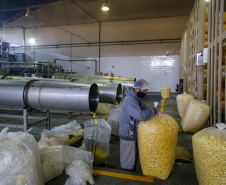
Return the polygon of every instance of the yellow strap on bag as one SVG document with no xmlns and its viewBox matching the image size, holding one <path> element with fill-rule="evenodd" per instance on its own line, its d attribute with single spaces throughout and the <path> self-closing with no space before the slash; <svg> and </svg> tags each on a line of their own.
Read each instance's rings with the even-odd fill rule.
<svg viewBox="0 0 226 185">
<path fill-rule="evenodd" d="M 91 112 L 92 113 L 94 118 L 98 117 L 96 115 L 96 113 L 92 112 Z"/>
<path fill-rule="evenodd" d="M 90 113 L 92 113 L 94 118 L 97 118 L 96 113 L 92 112 Z M 95 124 L 98 124 L 97 119 L 95 119 Z"/>
</svg>

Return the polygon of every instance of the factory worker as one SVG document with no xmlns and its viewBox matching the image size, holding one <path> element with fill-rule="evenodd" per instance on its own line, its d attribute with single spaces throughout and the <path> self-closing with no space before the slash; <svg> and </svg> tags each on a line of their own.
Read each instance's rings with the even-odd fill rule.
<svg viewBox="0 0 226 185">
<path fill-rule="evenodd" d="M 137 80 L 134 84 L 133 87 L 127 87 L 125 90 L 125 95 L 126 95 L 123 102 L 121 114 L 119 131 L 120 141 L 120 164 L 122 169 L 133 170 L 135 170 L 136 160 L 137 160 L 135 156 L 136 156 L 137 138 L 137 129 L 139 121 L 146 121 L 148 120 L 158 112 L 155 108 L 148 108 L 141 99 L 142 98 L 147 94 L 148 88 L 149 87 L 148 82 L 143 79 L 139 79 L 141 80 Z"/>
</svg>

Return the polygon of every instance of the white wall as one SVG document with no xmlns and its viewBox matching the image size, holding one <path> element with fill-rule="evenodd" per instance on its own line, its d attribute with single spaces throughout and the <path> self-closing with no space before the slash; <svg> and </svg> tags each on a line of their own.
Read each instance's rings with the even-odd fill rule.
<svg viewBox="0 0 226 185">
<path fill-rule="evenodd" d="M 106 72 L 112 71 L 115 76 L 142 78 L 146 79 L 151 85 L 150 91 L 155 92 L 159 92 L 162 86 L 166 86 L 170 87 L 172 92 L 175 92 L 175 87 L 179 80 L 179 58 L 180 42 L 167 42 L 167 43 L 159 41 L 154 43 L 125 44 L 105 46 L 101 46 L 100 53 L 100 67 L 99 64 L 99 46 L 72 47 L 40 49 L 35 49 L 31 48 L 26 50 L 27 59 L 31 61 L 44 61 L 53 62 L 55 58 L 66 59 L 91 59 L 98 61 L 97 71 Z M 107 42 L 122 41 L 168 39 L 181 38 L 188 16 L 181 16 L 179 17 L 171 17 L 135 20 L 111 22 L 105 22 L 101 23 L 101 42 Z M 37 40 L 37 45 L 61 44 L 82 43 L 87 43 L 82 39 L 69 33 L 53 27 L 45 27 L 32 30 L 34 29 L 26 29 L 25 34 L 26 45 L 30 46 L 29 39 L 34 35 Z M 60 27 L 80 36 L 90 42 L 98 42 L 99 38 L 99 27 L 98 23 L 93 23 L 91 24 L 68 25 Z M 71 67 L 71 63 L 58 61 L 66 71 L 71 71 L 81 74 L 93 75 L 95 71 L 95 61 L 85 62 L 75 62 Z M 17 29 L 7 29 L 6 34 L 6 42 L 7 42 L 17 45 L 23 45 L 23 30 L 19 28 Z M 11 50 L 11 53 L 20 53 L 25 51 L 23 50 L 19 50 L 15 51 Z M 170 56 L 166 57 L 165 54 L 168 49 L 170 52 Z M 3 31 L 0 31 L 0 37 L 3 37 Z"/>
<path fill-rule="evenodd" d="M 101 59 L 103 64 L 101 66 L 101 72 L 107 72 L 111 71 L 115 76 L 130 77 L 135 77 L 137 80 L 142 78 L 148 81 L 149 85 L 150 85 L 149 92 L 160 92 L 162 87 L 167 87 L 171 88 L 171 92 L 175 92 L 176 84 L 179 83 L 179 72 L 178 74 L 179 68 L 180 56 L 178 55 L 166 56 L 143 56 L 121 57 L 104 57 Z"/>
<path fill-rule="evenodd" d="M 162 55 L 158 56 L 135 56 L 113 57 L 101 57 L 101 64 L 100 71 L 109 74 L 113 73 L 117 78 L 118 76 L 125 77 L 132 77 L 138 79 L 142 78 L 148 81 L 150 85 L 149 92 L 160 92 L 161 87 L 167 87 L 171 88 L 171 92 L 175 92 L 176 84 L 179 83 L 179 72 L 180 55 L 168 55 L 170 56 Z M 66 72 L 74 72 L 78 74 L 94 75 L 95 71 L 95 62 L 94 60 L 98 61 L 98 58 L 87 58 L 94 61 L 77 61 L 72 63 L 65 61 L 57 61 L 57 63 L 61 65 Z M 53 62 L 56 58 L 60 59 L 69 60 L 72 58 L 69 56 L 61 55 L 47 52 L 39 50 L 35 51 L 35 61 L 46 61 Z M 33 61 L 34 54 L 32 50 L 27 50 L 27 59 Z M 71 59 L 76 59 L 75 57 Z"/>
</svg>

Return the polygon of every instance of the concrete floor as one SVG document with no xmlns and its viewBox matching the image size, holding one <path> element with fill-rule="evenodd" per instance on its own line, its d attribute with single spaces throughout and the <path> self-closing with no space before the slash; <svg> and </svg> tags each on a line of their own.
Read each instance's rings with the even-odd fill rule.
<svg viewBox="0 0 226 185">
<path fill-rule="evenodd" d="M 173 169 L 168 179 L 164 180 L 156 179 L 155 178 L 153 184 L 164 185 L 198 185 L 197 179 L 195 174 L 194 161 L 190 162 L 180 162 L 176 161 L 174 165 Z M 118 173 L 134 175 L 142 176 L 142 170 L 138 159 L 137 165 L 136 172 L 132 172 L 124 171 L 120 169 L 119 147 L 119 138 L 112 135 L 110 142 L 110 155 L 108 159 L 108 164 L 104 166 L 94 166 L 94 169 L 99 170 Z M 145 182 L 125 179 L 94 174 L 93 177 L 96 185 L 114 185 L 118 184 L 137 185 L 147 185 L 151 182 Z M 175 118 L 179 126 L 181 119 L 177 111 L 175 95 L 171 95 L 171 99 L 166 99 L 164 109 L 164 113 L 168 114 Z M 51 128 L 67 123 L 71 121 L 66 113 L 51 113 Z M 186 133 L 178 133 L 178 146 L 182 146 L 186 147 L 191 154 L 193 153 L 192 148 L 192 134 Z M 37 141 L 39 141 L 41 132 L 45 129 L 45 123 L 34 126 L 30 133 L 34 136 Z M 68 177 L 65 173 L 60 176 L 45 184 L 47 185 L 63 185 Z M 160 100 L 159 94 L 151 94 L 153 95 L 144 97 L 144 101 L 148 107 L 153 107 L 154 100 Z M 74 114 L 73 120 L 75 120 L 83 126 L 83 121 L 88 119 L 92 119 L 92 115 L 88 114 Z M 6 123 L 23 124 L 23 119 L 2 118 L 0 116 L 0 123 Z M 9 113 L 16 115 L 22 115 L 21 111 L 12 110 L 10 111 L 0 110 L 0 114 Z M 45 116 L 45 112 L 31 112 L 30 115 L 35 116 Z M 10 128 L 9 131 L 22 131 L 22 129 L 16 129 Z M 73 145 L 78 147 L 82 140 L 80 140 Z M 98 115 L 98 118 L 102 118 L 106 115 Z M 4 129 L 0 126 L 0 130 Z M 159 107 L 161 109 L 161 103 Z"/>
</svg>

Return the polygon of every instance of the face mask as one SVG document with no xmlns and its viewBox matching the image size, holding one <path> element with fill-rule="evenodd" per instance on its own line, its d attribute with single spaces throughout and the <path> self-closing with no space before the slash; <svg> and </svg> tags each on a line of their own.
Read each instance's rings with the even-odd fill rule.
<svg viewBox="0 0 226 185">
<path fill-rule="evenodd" d="M 140 91 L 137 93 L 138 97 L 143 98 L 145 96 L 146 96 L 147 93 L 144 93 Z"/>
</svg>

